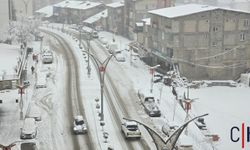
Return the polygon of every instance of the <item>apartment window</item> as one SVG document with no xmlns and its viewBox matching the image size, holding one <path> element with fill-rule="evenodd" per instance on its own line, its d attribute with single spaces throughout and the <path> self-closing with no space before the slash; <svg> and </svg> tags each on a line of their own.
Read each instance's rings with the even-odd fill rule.
<svg viewBox="0 0 250 150">
<path fill-rule="evenodd" d="M 216 32 L 218 31 L 218 27 L 213 27 L 213 31 Z"/>
<path fill-rule="evenodd" d="M 217 42 L 212 42 L 212 46 L 215 47 L 217 46 Z"/>
<path fill-rule="evenodd" d="M 244 27 L 250 26 L 249 25 L 249 19 L 244 19 Z"/>
<path fill-rule="evenodd" d="M 245 41 L 245 33 L 241 33 L 240 36 L 240 41 Z"/>
<path fill-rule="evenodd" d="M 166 33 L 162 32 L 162 40 L 166 39 L 165 38 L 165 34 Z"/>
</svg>

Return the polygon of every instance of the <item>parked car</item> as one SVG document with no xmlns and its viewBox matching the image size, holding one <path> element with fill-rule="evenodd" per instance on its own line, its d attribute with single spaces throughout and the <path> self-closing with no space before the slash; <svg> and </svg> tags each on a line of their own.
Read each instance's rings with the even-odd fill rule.
<svg viewBox="0 0 250 150">
<path fill-rule="evenodd" d="M 30 82 L 28 80 L 24 80 L 26 81 L 23 81 L 23 84 L 25 87 L 30 86 Z"/>
<path fill-rule="evenodd" d="M 21 129 L 21 131 L 20 138 L 23 139 L 32 139 L 36 137 L 37 133 L 37 128 L 36 123 L 34 118 L 25 118 L 23 125 Z"/>
<path fill-rule="evenodd" d="M 93 39 L 94 38 L 98 38 L 99 36 L 98 37 L 98 32 L 97 31 L 93 31 L 92 34 Z"/>
<path fill-rule="evenodd" d="M 138 123 L 137 123 L 133 121 L 125 121 L 123 124 L 122 122 L 121 129 L 122 132 L 126 138 L 141 138 L 141 133 L 138 126 Z"/>
<path fill-rule="evenodd" d="M 181 135 L 178 142 L 178 150 L 193 150 L 193 143 L 191 138 L 185 135 Z"/>
<path fill-rule="evenodd" d="M 169 123 L 165 123 L 162 127 L 162 131 L 165 135 L 169 136 L 173 134 L 179 127 L 175 122 L 167 122 Z"/>
<path fill-rule="evenodd" d="M 206 124 L 204 118 L 199 118 L 194 121 L 197 127 L 201 130 L 207 130 Z"/>
<path fill-rule="evenodd" d="M 125 56 L 121 53 L 117 54 L 116 53 L 115 57 L 118 62 L 125 62 L 126 61 Z"/>
<path fill-rule="evenodd" d="M 79 115 L 74 117 L 73 126 L 73 130 L 74 134 L 82 134 L 87 133 L 87 127 L 86 123 L 83 118 L 83 116 Z"/>
</svg>

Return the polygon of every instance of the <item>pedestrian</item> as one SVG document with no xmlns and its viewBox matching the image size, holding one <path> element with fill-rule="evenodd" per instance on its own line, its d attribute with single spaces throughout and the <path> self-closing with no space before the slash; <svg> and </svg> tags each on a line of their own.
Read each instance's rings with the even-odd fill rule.
<svg viewBox="0 0 250 150">
<path fill-rule="evenodd" d="M 34 73 L 35 67 L 33 66 L 31 67 L 32 75 Z"/>
</svg>

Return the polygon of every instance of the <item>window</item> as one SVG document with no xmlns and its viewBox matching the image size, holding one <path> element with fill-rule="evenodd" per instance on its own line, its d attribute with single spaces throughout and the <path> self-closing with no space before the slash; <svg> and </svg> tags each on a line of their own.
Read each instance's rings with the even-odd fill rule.
<svg viewBox="0 0 250 150">
<path fill-rule="evenodd" d="M 218 31 L 218 27 L 213 27 L 213 31 L 216 32 Z"/>
<path fill-rule="evenodd" d="M 162 40 L 166 39 L 165 38 L 165 34 L 166 33 L 162 32 Z"/>
<path fill-rule="evenodd" d="M 245 33 L 241 33 L 240 36 L 240 41 L 245 41 Z"/>
<path fill-rule="evenodd" d="M 212 46 L 215 47 L 217 46 L 217 42 L 212 42 Z"/>
<path fill-rule="evenodd" d="M 248 19 L 244 19 L 244 27 L 250 26 L 249 25 L 249 20 Z"/>
</svg>

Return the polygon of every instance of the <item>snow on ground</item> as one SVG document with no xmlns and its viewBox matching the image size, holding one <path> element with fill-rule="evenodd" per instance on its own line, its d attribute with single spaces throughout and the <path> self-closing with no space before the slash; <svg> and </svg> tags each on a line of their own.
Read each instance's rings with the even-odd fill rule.
<svg viewBox="0 0 250 150">
<path fill-rule="evenodd" d="M 193 138 L 193 142 L 195 142 L 195 149 L 199 150 L 202 149 L 212 149 L 211 145 L 220 150 L 231 149 L 231 147 L 238 148 L 240 143 L 232 143 L 230 140 L 230 129 L 232 125 L 239 126 L 243 122 L 249 125 L 249 119 L 246 117 L 249 112 L 247 112 L 248 101 L 245 100 L 249 99 L 248 93 L 250 89 L 241 87 L 234 88 L 224 87 L 209 87 L 211 88 L 198 89 L 190 91 L 190 97 L 200 98 L 193 104 L 191 116 L 195 116 L 207 113 L 210 115 L 204 118 L 207 123 L 210 133 L 219 134 L 220 138 L 221 138 L 219 142 L 214 144 L 206 144 L 206 140 L 204 136 L 192 122 L 188 128 L 188 135 Z M 184 123 L 186 115 L 183 109 L 176 103 L 175 98 L 172 94 L 172 89 L 161 84 L 154 84 L 154 94 L 156 98 L 160 99 L 158 103 L 163 113 L 163 117 L 159 119 L 148 119 L 153 121 L 155 125 L 159 130 L 164 122 L 168 122 L 174 120 L 180 124 Z M 136 92 L 140 89 L 149 89 L 151 77 L 149 73 L 148 67 L 138 59 L 132 59 L 131 65 L 129 61 L 130 54 L 124 50 L 125 55 L 127 59 L 125 63 L 118 63 L 122 69 L 122 71 L 119 76 L 125 76 L 132 80 L 135 91 Z M 116 42 L 120 43 L 120 49 L 125 49 L 129 40 L 112 34 L 107 32 L 100 32 L 98 36 L 106 38 L 111 43 L 115 37 Z M 239 110 L 235 110 L 235 106 L 239 106 Z M 159 93 L 162 89 L 162 94 Z"/>
<path fill-rule="evenodd" d="M 231 87 L 206 87 L 208 88 L 194 89 L 190 89 L 190 97 L 196 97 L 200 98 L 193 103 L 193 111 L 199 114 L 205 111 L 210 114 L 205 120 L 211 132 L 219 135 L 221 139 L 218 145 L 218 150 L 233 149 L 240 149 L 241 145 L 240 141 L 237 143 L 233 143 L 230 139 L 230 131 L 233 126 L 236 126 L 240 128 L 242 123 L 245 123 L 248 127 L 250 124 L 250 119 L 249 117 L 250 111 L 249 107 L 250 103 L 250 87 L 239 87 L 235 88 Z M 238 134 L 236 130 L 235 137 L 240 136 L 240 131 Z M 246 148 L 250 146 L 250 144 L 246 144 Z"/>
</svg>

